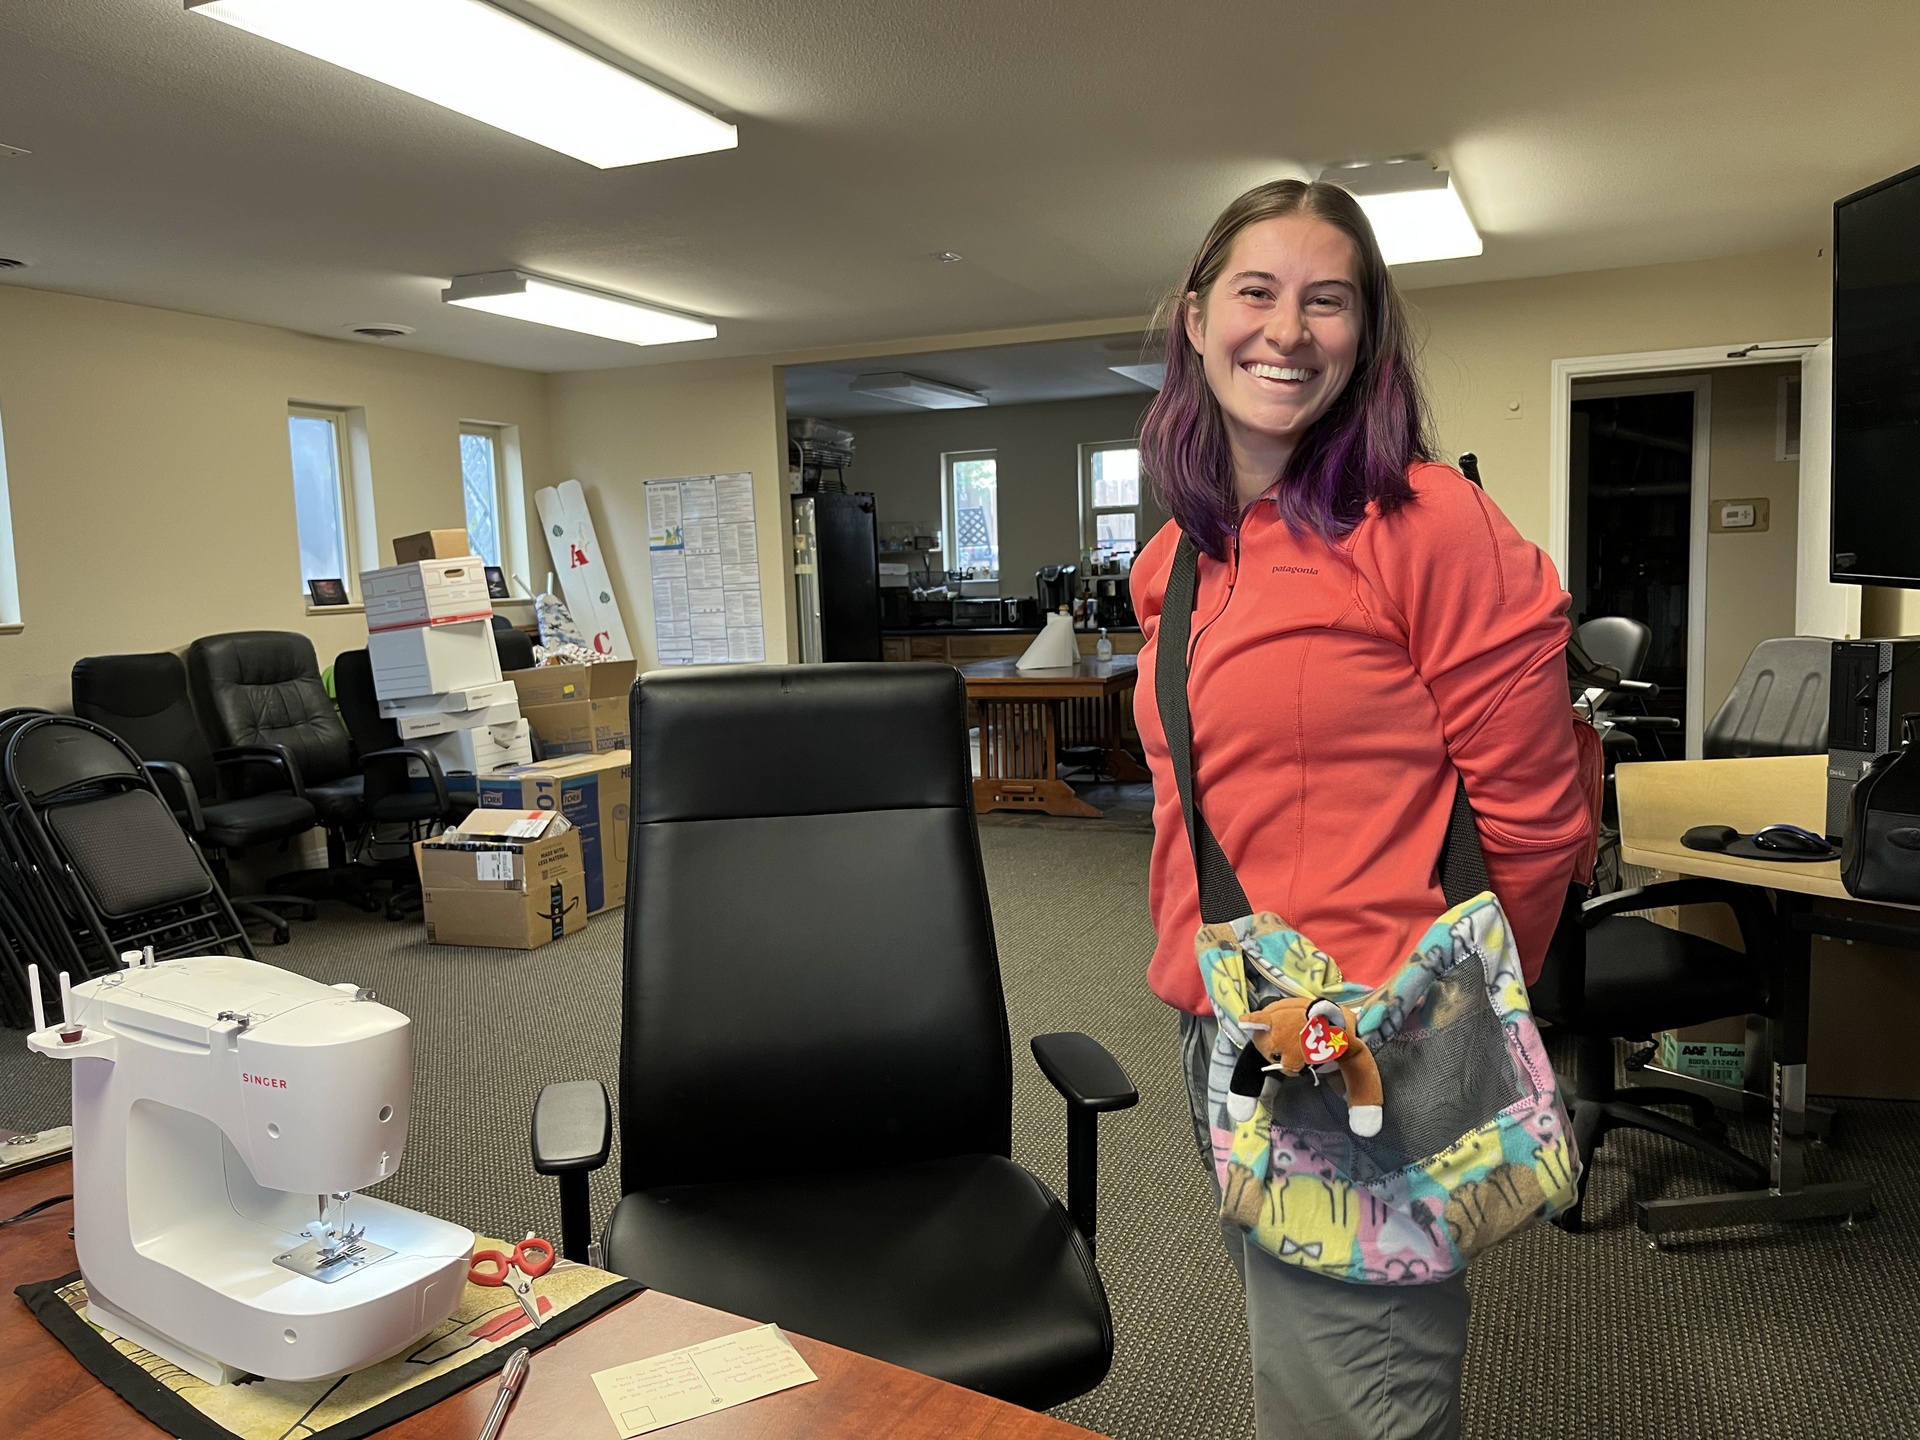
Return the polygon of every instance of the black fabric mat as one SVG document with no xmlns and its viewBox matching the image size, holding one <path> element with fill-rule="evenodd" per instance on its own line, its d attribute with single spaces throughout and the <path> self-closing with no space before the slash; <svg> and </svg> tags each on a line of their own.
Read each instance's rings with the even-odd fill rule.
<svg viewBox="0 0 1920 1440">
<path fill-rule="evenodd" d="M 65 1277 L 19 1286 L 14 1291 L 40 1321 L 92 1374 L 147 1419 L 179 1440 L 234 1440 L 234 1432 L 214 1421 L 124 1354 L 69 1305 L 59 1292 L 82 1277 L 77 1271 Z M 319 1430 L 300 1429 L 301 1440 L 359 1440 L 423 1410 L 500 1370 L 509 1356 L 522 1346 L 537 1350 L 645 1288 L 622 1278 L 550 1317 L 535 1330 L 518 1335 L 462 1365 L 432 1377 L 349 1418 Z"/>
</svg>

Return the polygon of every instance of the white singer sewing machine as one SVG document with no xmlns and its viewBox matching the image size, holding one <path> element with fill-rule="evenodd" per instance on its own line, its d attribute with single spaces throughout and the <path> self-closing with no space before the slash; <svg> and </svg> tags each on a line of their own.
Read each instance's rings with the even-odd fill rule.
<svg viewBox="0 0 1920 1440">
<path fill-rule="evenodd" d="M 408 1133 L 411 1077 L 410 1020 L 352 985 L 328 986 L 255 961 L 225 956 L 188 957 L 155 964 L 150 952 L 123 957 L 128 969 L 73 987 L 60 975 L 63 1022 L 46 1025 L 35 983 L 32 1050 L 73 1063 L 74 1240 L 94 1323 L 217 1385 L 249 1375 L 301 1381 L 345 1373 L 395 1353 L 450 1316 L 463 1292 L 474 1235 L 461 1227 L 353 1192 L 395 1173 Z"/>
</svg>

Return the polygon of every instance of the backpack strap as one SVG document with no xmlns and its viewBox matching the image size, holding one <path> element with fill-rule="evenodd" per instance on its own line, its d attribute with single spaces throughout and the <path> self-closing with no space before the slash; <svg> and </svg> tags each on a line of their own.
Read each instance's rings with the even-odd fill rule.
<svg viewBox="0 0 1920 1440">
<path fill-rule="evenodd" d="M 1169 573 L 1159 625 L 1155 666 L 1156 701 L 1167 743 L 1197 877 L 1201 920 L 1208 924 L 1230 922 L 1253 912 L 1232 866 L 1207 825 L 1194 792 L 1188 688 L 1192 639 L 1192 619 L 1197 600 L 1197 546 L 1183 531 Z M 1449 822 L 1438 865 L 1443 893 L 1449 908 L 1492 888 L 1466 787 L 1456 771 L 1456 786 Z"/>
</svg>

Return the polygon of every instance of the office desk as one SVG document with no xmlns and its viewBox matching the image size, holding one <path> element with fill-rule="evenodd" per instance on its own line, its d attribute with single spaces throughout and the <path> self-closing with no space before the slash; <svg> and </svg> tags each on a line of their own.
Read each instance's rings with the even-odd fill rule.
<svg viewBox="0 0 1920 1440">
<path fill-rule="evenodd" d="M 796 1335 L 792 1341 L 820 1380 L 672 1428 L 671 1440 L 719 1440 L 723 1437 L 784 1440 L 823 1436 L 902 1440 L 973 1436 L 980 1440 L 1074 1440 L 1091 1432 L 895 1366 Z M 68 1274 L 75 1269 L 70 1206 L 61 1205 L 0 1232 L 0 1395 L 0 1428 L 12 1440 L 146 1440 L 164 1435 L 87 1372 L 10 1291 L 17 1285 Z M 592 1372 L 748 1328 L 749 1321 L 654 1292 L 643 1293 L 534 1353 L 527 1381 L 504 1429 L 504 1438 L 566 1436 L 611 1440 L 616 1433 L 589 1378 Z M 477 1434 L 497 1388 L 492 1377 L 380 1433 L 396 1440 L 469 1440 Z M 71 1191 L 71 1167 L 64 1162 L 0 1181 L 0 1218 L 17 1213 L 43 1197 Z"/>
<path fill-rule="evenodd" d="M 1624 861 L 1678 876 L 1697 876 L 1765 889 L 1773 893 L 1777 941 L 1772 973 L 1773 1017 L 1749 1017 L 1746 1092 L 1766 1095 L 1770 1124 L 1769 1189 L 1645 1203 L 1641 1208 L 1641 1226 L 1652 1233 L 1725 1225 L 1866 1214 L 1873 1208 L 1867 1184 L 1849 1179 L 1808 1186 L 1804 1178 L 1805 1147 L 1809 1131 L 1806 1078 L 1811 942 L 1814 934 L 1920 947 L 1920 926 L 1903 922 L 1902 916 L 1920 917 L 1911 907 L 1885 906 L 1883 921 L 1820 913 L 1815 900 L 1850 900 L 1839 876 L 1839 862 L 1781 863 L 1689 850 L 1679 838 L 1694 825 L 1727 824 L 1746 834 L 1768 823 L 1795 823 L 1818 832 L 1824 829 L 1826 761 L 1825 755 L 1623 764 L 1616 773 Z M 1658 1070 L 1659 1080 L 1721 1099 L 1734 1097 L 1727 1089 Z"/>
<path fill-rule="evenodd" d="M 1125 709 L 1137 681 L 1137 657 L 1117 656 L 1108 662 L 1082 657 L 1074 666 L 1020 671 L 1014 658 L 989 660 L 962 667 L 969 697 L 980 706 L 980 777 L 974 781 L 975 810 L 1022 809 L 1062 816 L 1098 817 L 1102 812 L 1078 798 L 1069 785 L 1057 778 L 1058 752 L 1064 746 L 1084 746 L 1102 750 L 1102 768 L 1122 782 L 1138 783 L 1150 779 L 1148 772 L 1121 745 Z"/>
</svg>

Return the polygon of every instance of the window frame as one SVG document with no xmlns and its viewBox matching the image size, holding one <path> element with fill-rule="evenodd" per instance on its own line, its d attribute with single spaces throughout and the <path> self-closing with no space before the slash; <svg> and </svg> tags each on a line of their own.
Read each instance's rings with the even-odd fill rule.
<svg viewBox="0 0 1920 1440">
<path fill-rule="evenodd" d="M 1140 451 L 1139 438 L 1127 438 L 1119 440 L 1084 442 L 1079 445 L 1080 503 L 1083 549 L 1089 560 L 1099 547 L 1098 534 L 1098 517 L 1110 514 L 1131 514 L 1134 518 L 1134 547 L 1128 558 L 1129 567 L 1144 546 L 1145 538 L 1143 534 L 1145 487 L 1144 475 L 1137 482 L 1135 503 L 1130 506 L 1095 506 L 1093 502 L 1093 459 L 1096 454 L 1120 450 Z"/>
<path fill-rule="evenodd" d="M 458 435 L 463 439 L 469 436 L 486 439 L 489 443 L 492 459 L 492 513 L 496 555 L 489 563 L 497 565 L 505 572 L 509 569 L 508 518 L 506 496 L 505 442 L 501 426 L 475 421 L 461 421 L 458 427 Z M 464 456 L 460 472 L 464 518 L 466 514 L 466 485 Z"/>
<path fill-rule="evenodd" d="M 24 618 L 21 611 L 18 583 L 16 541 L 7 469 L 4 421 L 0 419 L 0 633 L 14 633 L 24 628 Z"/>
<path fill-rule="evenodd" d="M 360 607 L 359 571 L 362 566 L 357 493 L 362 487 L 355 452 L 363 447 L 363 438 L 356 430 L 354 409 L 292 400 L 287 405 L 287 418 L 324 419 L 331 426 L 334 442 L 341 550 L 347 574 L 342 577 L 351 607 Z M 310 610 L 333 614 L 346 607 L 313 607 L 307 577 L 300 575 L 299 595 Z M 289 482 L 293 480 L 291 436 L 288 432 Z M 296 501 L 295 548 L 299 548 L 297 505 Z"/>
<path fill-rule="evenodd" d="M 456 435 L 483 434 L 493 441 L 495 481 L 495 526 L 499 560 L 510 594 L 516 601 L 530 603 L 535 593 L 531 574 L 525 481 L 519 425 L 511 422 L 469 418 L 460 420 Z M 457 471 L 461 492 L 464 521 L 465 485 L 463 468 Z"/>
<path fill-rule="evenodd" d="M 995 523 L 994 546 L 995 558 L 990 575 L 971 578 L 999 580 L 1002 571 L 1003 550 L 998 531 L 998 481 L 997 448 L 942 452 L 941 459 L 942 475 L 943 555 L 948 572 L 959 570 L 958 557 L 960 542 L 955 491 L 954 471 L 957 464 L 990 459 L 995 465 Z"/>
</svg>

